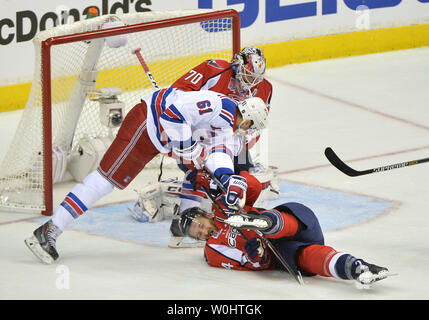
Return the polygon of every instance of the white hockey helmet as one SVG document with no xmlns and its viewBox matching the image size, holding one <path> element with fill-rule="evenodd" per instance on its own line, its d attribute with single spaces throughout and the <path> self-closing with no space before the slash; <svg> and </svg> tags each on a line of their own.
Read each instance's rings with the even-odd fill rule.
<svg viewBox="0 0 429 320">
<path fill-rule="evenodd" d="M 240 53 L 235 55 L 231 63 L 233 69 L 235 73 L 235 77 L 238 82 L 239 87 L 239 91 L 249 91 L 253 87 L 263 81 L 266 65 L 266 60 L 264 56 L 263 52 L 260 48 L 254 47 L 245 47 Z"/>
<path fill-rule="evenodd" d="M 269 111 L 267 106 L 261 98 L 257 97 L 252 97 L 239 101 L 238 108 L 242 116 L 243 120 L 249 120 L 253 121 L 253 125 L 250 127 L 257 130 L 261 130 L 266 128 L 268 121 L 268 117 Z"/>
</svg>

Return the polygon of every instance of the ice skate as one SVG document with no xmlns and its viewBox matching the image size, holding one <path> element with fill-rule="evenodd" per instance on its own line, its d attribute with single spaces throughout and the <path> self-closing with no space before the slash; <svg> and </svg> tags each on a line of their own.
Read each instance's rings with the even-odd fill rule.
<svg viewBox="0 0 429 320">
<path fill-rule="evenodd" d="M 272 225 L 272 220 L 268 217 L 264 215 L 249 213 L 238 213 L 231 216 L 224 222 L 235 228 L 243 229 L 258 230 L 263 231 L 269 229 Z"/>
<path fill-rule="evenodd" d="M 35 256 L 41 260 L 44 264 L 50 264 L 54 261 L 58 259 L 59 255 L 56 249 L 56 241 L 57 237 L 61 234 L 61 230 L 50 220 L 38 228 L 34 231 L 32 236 L 24 240 L 24 241 L 28 248 L 32 251 Z"/>
<path fill-rule="evenodd" d="M 367 263 L 363 261 L 357 268 L 356 272 L 356 276 L 355 280 L 359 283 L 357 284 L 364 287 L 362 288 L 368 288 L 374 283 L 383 279 L 387 278 L 390 274 L 387 268 L 378 266 L 376 265 Z"/>
</svg>

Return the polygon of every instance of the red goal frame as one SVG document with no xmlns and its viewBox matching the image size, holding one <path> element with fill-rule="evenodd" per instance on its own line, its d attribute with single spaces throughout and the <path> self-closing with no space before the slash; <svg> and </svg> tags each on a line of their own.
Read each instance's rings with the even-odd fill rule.
<svg viewBox="0 0 429 320">
<path fill-rule="evenodd" d="M 78 41 L 82 41 L 123 34 L 187 24 L 222 18 L 231 18 L 232 24 L 232 42 L 233 54 L 240 52 L 240 17 L 238 11 L 231 9 L 217 11 L 181 17 L 142 23 L 138 24 L 99 30 L 88 32 L 48 38 L 41 43 L 42 83 L 42 111 L 43 133 L 43 175 L 44 197 L 45 209 L 41 215 L 50 216 L 53 212 L 53 194 L 52 171 L 52 138 L 51 89 L 51 47 L 57 45 Z"/>
</svg>

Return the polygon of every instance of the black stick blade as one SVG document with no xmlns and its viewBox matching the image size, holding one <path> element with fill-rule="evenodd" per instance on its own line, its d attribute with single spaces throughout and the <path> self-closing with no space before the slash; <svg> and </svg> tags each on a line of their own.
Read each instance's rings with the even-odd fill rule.
<svg viewBox="0 0 429 320">
<path fill-rule="evenodd" d="M 336 154 L 330 147 L 327 147 L 324 152 L 326 157 L 332 165 L 345 174 L 352 177 L 359 176 L 365 174 L 370 173 L 370 169 L 369 172 L 363 171 L 357 171 L 353 169 L 344 163 Z"/>
<path fill-rule="evenodd" d="M 374 173 L 382 172 L 394 169 L 402 168 L 413 165 L 429 162 L 429 158 L 425 158 L 417 160 L 410 161 L 398 163 L 390 165 L 379 167 L 361 171 L 354 170 L 343 162 L 335 153 L 330 147 L 325 149 L 325 155 L 332 165 L 336 167 L 339 170 L 347 175 L 352 177 L 364 175 Z"/>
</svg>

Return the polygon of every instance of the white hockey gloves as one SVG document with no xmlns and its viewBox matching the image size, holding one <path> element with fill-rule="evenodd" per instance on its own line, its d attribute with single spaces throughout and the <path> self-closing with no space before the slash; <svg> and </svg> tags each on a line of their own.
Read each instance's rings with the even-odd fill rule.
<svg viewBox="0 0 429 320">
<path fill-rule="evenodd" d="M 188 168 L 192 170 L 201 170 L 204 166 L 204 161 L 207 155 L 203 146 L 199 142 L 194 142 L 191 146 L 183 148 L 179 148 L 173 147 L 172 152 L 173 150 L 173 156 L 176 158 Z"/>
</svg>

